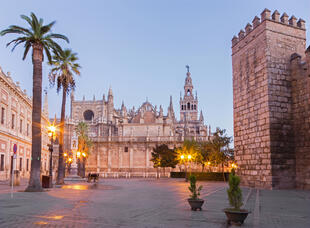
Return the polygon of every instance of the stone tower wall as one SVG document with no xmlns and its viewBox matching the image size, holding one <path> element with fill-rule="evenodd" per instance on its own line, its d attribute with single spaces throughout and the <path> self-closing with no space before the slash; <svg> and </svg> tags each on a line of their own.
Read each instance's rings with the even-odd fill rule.
<svg viewBox="0 0 310 228">
<path fill-rule="evenodd" d="M 292 85 L 292 106 L 294 123 L 293 125 L 293 129 L 295 133 L 294 144 L 295 142 L 296 168 L 296 187 L 302 189 L 310 189 L 310 49 L 306 53 L 307 57 L 306 61 L 302 60 L 300 55 L 293 54 L 291 60 L 291 73 L 293 78 Z"/>
<path fill-rule="evenodd" d="M 291 54 L 295 52 L 302 54 L 305 49 L 305 28 L 303 19 L 297 22 L 295 16 L 290 18 L 284 13 L 281 18 L 277 11 L 271 16 L 270 11 L 266 9 L 261 14 L 261 18 L 255 17 L 252 24 L 247 24 L 245 31 L 241 30 L 237 37 L 232 38 L 232 57 L 234 101 L 234 130 L 236 159 L 240 167 L 239 171 L 243 184 L 254 187 L 273 188 L 288 188 L 295 187 L 295 162 L 292 105 L 292 80 L 289 68 Z"/>
</svg>

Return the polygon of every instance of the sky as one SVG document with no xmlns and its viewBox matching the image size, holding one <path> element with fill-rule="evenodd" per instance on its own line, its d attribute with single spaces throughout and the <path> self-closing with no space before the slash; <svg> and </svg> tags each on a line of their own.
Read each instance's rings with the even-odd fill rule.
<svg viewBox="0 0 310 228">
<path fill-rule="evenodd" d="M 171 94 L 173 98 L 174 109 L 179 119 L 179 103 L 180 93 L 183 89 L 186 73 L 186 65 L 190 65 L 194 89 L 197 90 L 199 102 L 198 109 L 203 111 L 206 125 L 211 125 L 213 130 L 217 127 L 227 129 L 228 135 L 233 135 L 232 71 L 231 62 L 231 39 L 236 34 L 257 16 L 266 8 L 297 17 L 306 20 L 307 36 L 309 38 L 310 8 L 310 0 L 293 1 L 289 0 L 262 0 L 258 1 L 240 0 L 219 0 L 215 1 L 199 0 L 93 0 L 86 1 L 78 0 L 55 0 L 51 1 L 35 0 L 22 1 L 18 0 L 11 0 L 1 3 L 0 26 L 1 30 L 13 24 L 26 26 L 25 22 L 20 18 L 21 14 L 29 15 L 33 12 L 47 23 L 57 20 L 52 32 L 65 34 L 70 40 L 69 44 L 59 42 L 65 48 L 70 48 L 78 54 L 79 62 L 82 67 L 81 76 L 77 78 L 77 84 L 75 98 L 80 99 L 84 98 L 91 100 L 95 94 L 95 99 L 102 99 L 103 94 L 107 94 L 110 85 L 113 91 L 115 108 L 120 108 L 122 100 L 129 109 L 133 106 L 137 109 L 146 99 L 154 105 L 162 105 L 166 114 Z M 15 37 L 11 35 L 0 38 L 0 66 L 4 72 L 10 72 L 14 81 L 19 81 L 22 89 L 26 89 L 30 97 L 32 89 L 32 72 L 31 53 L 24 62 L 22 59 L 23 47 L 19 47 L 13 52 L 4 45 Z M 56 93 L 56 88 L 50 88 L 47 78 L 50 68 L 45 62 L 43 66 L 43 89 L 48 88 L 49 112 L 51 117 L 60 115 L 62 97 Z M 66 108 L 67 116 L 71 112 L 69 99 Z"/>
</svg>

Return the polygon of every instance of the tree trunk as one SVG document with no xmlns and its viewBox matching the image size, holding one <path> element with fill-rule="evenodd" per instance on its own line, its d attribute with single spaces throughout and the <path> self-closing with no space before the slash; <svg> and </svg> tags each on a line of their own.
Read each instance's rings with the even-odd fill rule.
<svg viewBox="0 0 310 228">
<path fill-rule="evenodd" d="M 43 48 L 41 44 L 32 44 L 33 51 L 32 55 L 33 69 L 33 88 L 32 111 L 32 137 L 31 160 L 31 164 L 30 177 L 28 186 L 25 191 L 32 192 L 43 191 L 41 184 L 40 167 L 41 169 L 41 155 L 42 143 L 41 138 L 42 140 L 41 133 L 41 122 L 42 100 L 42 72 L 43 52 Z"/>
<path fill-rule="evenodd" d="M 224 172 L 224 163 L 222 163 L 222 170 L 223 176 L 223 180 L 226 181 L 225 175 Z"/>
<path fill-rule="evenodd" d="M 57 184 L 61 185 L 64 184 L 64 159 L 63 152 L 64 140 L 65 122 L 65 110 L 66 100 L 67 92 L 66 94 L 67 88 L 63 87 L 63 95 L 62 99 L 61 116 L 60 129 L 59 140 L 59 158 L 58 169 Z"/>
<path fill-rule="evenodd" d="M 159 168 L 157 166 L 157 179 L 159 179 Z"/>
</svg>

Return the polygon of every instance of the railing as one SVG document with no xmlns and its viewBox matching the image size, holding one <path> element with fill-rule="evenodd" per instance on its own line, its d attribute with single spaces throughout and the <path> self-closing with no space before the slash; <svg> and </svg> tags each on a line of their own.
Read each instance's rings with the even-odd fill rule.
<svg viewBox="0 0 310 228">
<path fill-rule="evenodd" d="M 166 174 L 154 172 L 100 172 L 99 174 L 101 178 L 112 178 L 116 179 L 121 178 L 158 178 L 170 178 L 170 172 L 164 173 Z"/>
<path fill-rule="evenodd" d="M 149 137 L 143 136 L 103 136 L 97 137 L 99 136 L 95 137 L 91 137 L 92 141 L 95 142 L 160 142 L 183 142 L 184 140 L 185 139 L 193 139 L 197 141 L 204 141 L 208 140 L 208 136 L 194 136 L 190 137 L 174 136 L 153 136 Z"/>
</svg>

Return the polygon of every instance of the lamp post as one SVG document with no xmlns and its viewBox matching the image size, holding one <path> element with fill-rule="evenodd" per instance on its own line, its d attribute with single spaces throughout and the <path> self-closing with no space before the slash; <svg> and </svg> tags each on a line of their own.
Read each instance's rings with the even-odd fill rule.
<svg viewBox="0 0 310 228">
<path fill-rule="evenodd" d="M 76 154 L 77 160 L 77 175 L 80 176 L 81 176 L 81 166 L 80 162 L 81 152 L 79 151 L 78 150 Z"/>
<path fill-rule="evenodd" d="M 85 166 L 86 154 L 84 151 L 82 154 L 83 158 L 82 171 L 82 176 L 84 179 L 85 175 Z"/>
<path fill-rule="evenodd" d="M 52 167 L 52 160 L 53 146 L 54 136 L 56 131 L 56 127 L 54 125 L 50 125 L 48 128 L 48 135 L 50 138 L 50 142 L 52 142 L 48 145 L 49 147 L 50 156 L 50 160 L 49 163 L 50 163 L 49 168 L 49 187 L 52 188 L 53 186 L 53 177 L 52 170 L 53 172 Z"/>
<path fill-rule="evenodd" d="M 187 157 L 187 158 L 189 162 L 189 169 L 191 175 L 191 160 L 192 156 L 189 154 Z"/>
<path fill-rule="evenodd" d="M 187 176 L 187 164 L 185 160 L 185 155 L 183 154 L 179 157 L 181 157 L 182 164 L 183 162 L 185 166 L 185 181 L 187 182 L 188 181 Z"/>
</svg>

